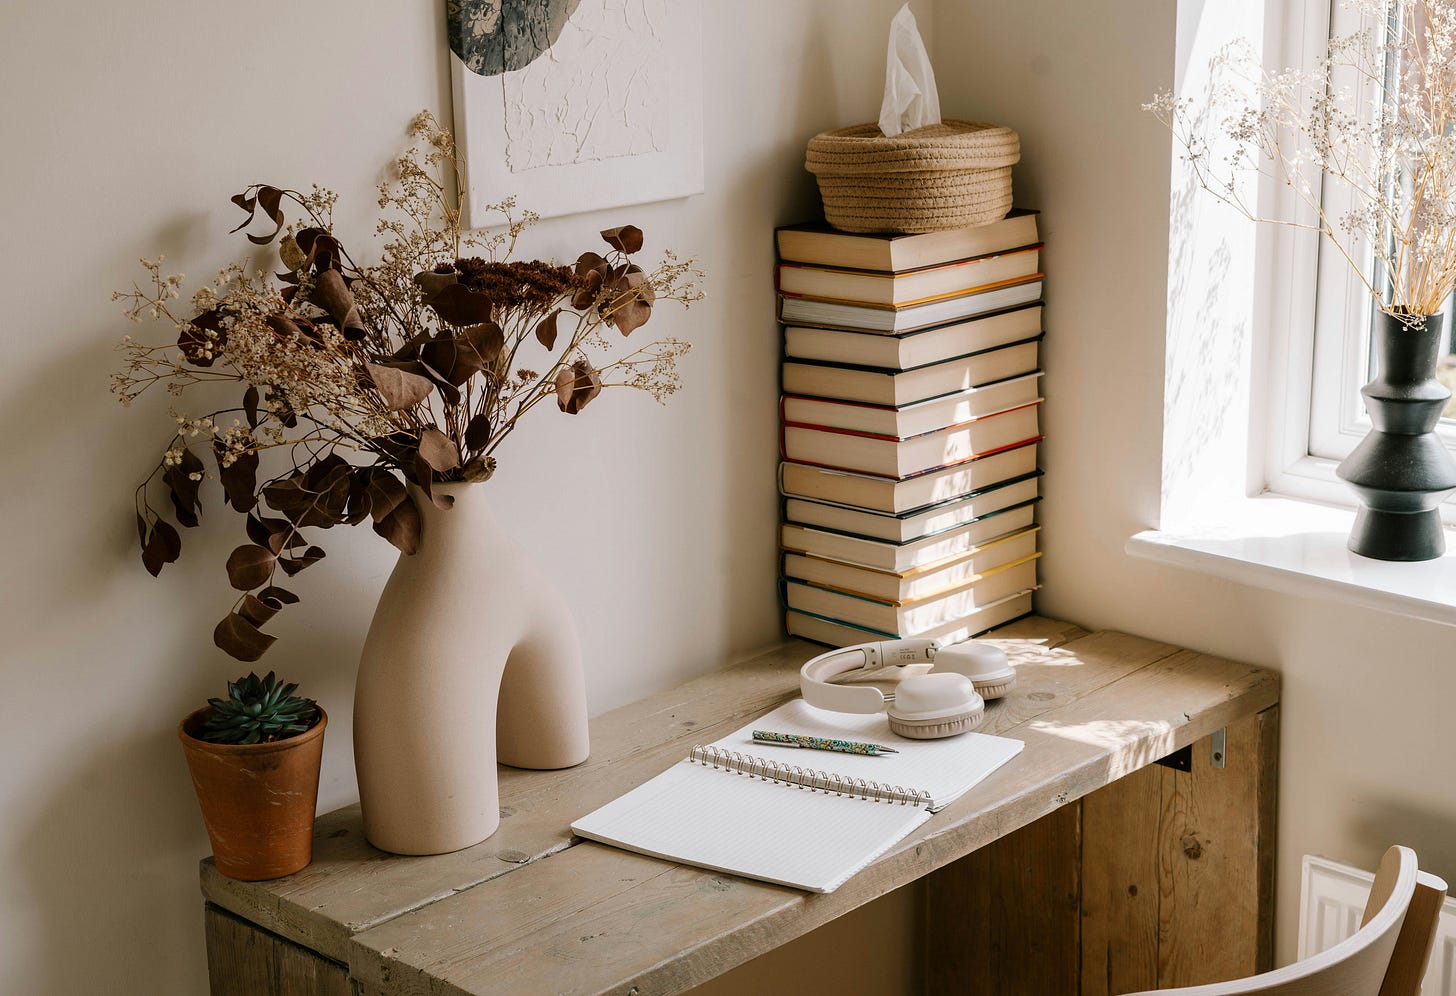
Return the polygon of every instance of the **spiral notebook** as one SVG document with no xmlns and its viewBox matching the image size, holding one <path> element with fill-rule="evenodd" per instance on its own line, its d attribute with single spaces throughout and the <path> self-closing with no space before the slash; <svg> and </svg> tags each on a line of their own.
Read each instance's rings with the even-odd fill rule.
<svg viewBox="0 0 1456 996">
<path fill-rule="evenodd" d="M 571 824 L 579 836 L 652 856 L 816 892 L 831 892 L 943 808 L 1022 750 L 1021 741 L 975 733 L 931 741 L 910 740 L 891 733 L 885 714 L 853 715 L 823 711 L 796 699 L 711 745 L 696 746 L 668 771 Z M 752 744 L 753 729 L 873 742 L 896 747 L 901 753 L 874 757 Z"/>
</svg>

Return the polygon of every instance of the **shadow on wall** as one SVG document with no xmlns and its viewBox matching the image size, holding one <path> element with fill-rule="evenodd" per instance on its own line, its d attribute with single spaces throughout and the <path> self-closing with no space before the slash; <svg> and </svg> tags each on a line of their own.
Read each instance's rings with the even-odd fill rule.
<svg viewBox="0 0 1456 996">
<path fill-rule="evenodd" d="M 776 390 L 767 396 L 762 385 L 778 383 L 781 349 L 773 282 L 777 253 L 772 227 L 823 218 L 814 177 L 802 168 L 807 142 L 814 134 L 847 122 L 823 119 L 816 103 L 823 80 L 833 78 L 833 52 L 822 31 L 811 31 L 799 60 L 798 101 L 789 138 L 736 169 L 726 203 L 760 207 L 734 227 L 745 236 L 726 248 L 734 267 L 718 282 L 719 296 L 706 303 L 723 314 L 722 327 L 743 337 L 725 353 L 731 360 L 721 370 L 728 400 L 771 398 L 760 410 L 723 418 L 720 444 L 699 451 L 727 463 L 725 508 L 765 507 L 766 516 L 735 516 L 731 521 L 747 526 L 777 521 L 778 411 Z M 776 528 L 764 534 L 730 537 L 727 560 L 716 580 L 725 596 L 724 631 L 715 643 L 749 654 L 763 645 L 741 646 L 746 621 L 761 619 L 764 599 L 778 599 L 775 582 L 779 552 Z M 724 141 L 727 137 L 708 129 L 707 142 Z M 725 158 L 711 149 L 706 151 L 710 162 Z M 783 639 L 780 629 L 770 642 Z M 842 107 L 830 112 L 842 116 Z"/>
<path fill-rule="evenodd" d="M 1167 308 L 1172 321 L 1168 330 L 1168 366 L 1165 385 L 1162 490 L 1164 505 L 1208 469 L 1199 465 L 1216 439 L 1222 438 L 1239 396 L 1243 375 L 1237 364 L 1246 353 L 1250 331 L 1246 314 L 1234 319 L 1223 299 L 1235 258 L 1226 237 L 1208 250 L 1199 245 L 1196 233 L 1211 227 L 1197 223 L 1201 211 L 1225 212 L 1232 222 L 1234 212 L 1222 204 L 1209 204 L 1191 170 L 1184 169 L 1170 197 L 1169 254 Z M 1203 298 L 1196 310 L 1188 299 L 1202 289 Z M 1193 128 L 1201 131 L 1207 123 L 1200 119 Z M 1235 295 L 1247 296 L 1247 289 L 1239 289 Z M 1207 259 L 1200 261 L 1201 250 L 1207 252 Z"/>
<path fill-rule="evenodd" d="M 107 347 L 128 328 L 122 320 L 95 335 L 96 348 L 79 356 L 64 354 L 27 371 L 27 381 L 0 404 L 2 424 L 33 428 L 8 437 L 3 461 L 16 487 L 5 495 L 9 562 L 37 566 L 7 590 L 2 612 L 7 643 L 0 679 L 9 690 L 12 790 L 7 791 L 3 877 L 18 927 L 0 946 L 0 989 L 8 993 L 196 992 L 202 987 L 203 939 L 196 861 L 210 852 L 173 724 L 249 666 L 226 659 L 208 640 L 212 622 L 226 610 L 221 560 L 241 531 L 241 520 L 210 491 L 204 528 L 186 531 L 187 555 L 154 582 L 140 566 L 129 492 L 159 454 L 169 429 L 161 405 L 149 403 L 124 412 L 105 388 L 119 357 Z M 347 711 L 361 633 L 346 625 L 309 628 L 301 617 L 287 623 L 299 627 L 275 662 L 331 710 L 347 713 L 330 749 L 348 751 Z M 173 227 L 170 238 L 186 242 L 186 233 Z"/>
<path fill-rule="evenodd" d="M 195 805 L 185 765 L 170 728 L 127 740 L 114 741 L 75 767 L 55 772 L 48 797 L 19 808 L 36 816 L 18 838 L 11 866 L 24 875 L 25 901 L 40 941 L 23 952 L 28 963 L 6 967 L 27 985 L 27 992 L 55 994 L 97 992 L 118 985 L 117 991 L 139 991 L 144 979 L 153 992 L 188 992 L 197 988 L 196 957 L 166 951 L 184 938 L 199 952 L 203 944 L 195 865 L 178 856 L 208 852 L 200 822 L 180 822 L 176 815 Z M 145 960 L 149 977 L 136 972 L 138 957 Z"/>
<path fill-rule="evenodd" d="M 1412 848 L 1418 856 L 1422 870 L 1431 872 L 1451 882 L 1456 882 L 1456 840 L 1452 840 L 1452 811 L 1442 812 L 1413 805 L 1410 800 L 1373 792 L 1364 803 L 1351 828 L 1352 837 L 1358 842 L 1360 853 L 1347 856 L 1332 856 L 1339 860 L 1352 861 L 1360 867 L 1374 868 L 1385 848 L 1398 843 Z M 1391 839 L 1392 827 L 1399 828 L 1399 840 Z"/>
</svg>

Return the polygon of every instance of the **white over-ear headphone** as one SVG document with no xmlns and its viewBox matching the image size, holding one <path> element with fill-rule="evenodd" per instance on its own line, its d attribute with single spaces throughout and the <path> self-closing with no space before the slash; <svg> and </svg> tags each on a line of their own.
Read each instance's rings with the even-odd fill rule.
<svg viewBox="0 0 1456 996">
<path fill-rule="evenodd" d="M 1007 693 L 1016 680 L 1004 651 L 989 644 L 972 642 L 946 647 L 926 638 L 860 644 L 820 654 L 801 667 L 801 695 L 808 704 L 831 711 L 868 714 L 886 710 L 892 732 L 914 739 L 944 738 L 978 728 L 984 716 L 984 701 Z M 845 680 L 884 680 L 900 678 L 893 693 L 882 693 L 879 688 L 835 683 Z"/>
</svg>

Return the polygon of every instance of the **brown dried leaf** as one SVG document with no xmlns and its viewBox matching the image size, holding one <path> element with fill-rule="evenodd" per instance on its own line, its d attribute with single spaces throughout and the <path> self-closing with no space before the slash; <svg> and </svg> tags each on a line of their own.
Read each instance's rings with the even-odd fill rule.
<svg viewBox="0 0 1456 996">
<path fill-rule="evenodd" d="M 408 493 L 403 483 L 391 473 L 381 468 L 375 468 L 368 481 L 367 492 L 369 503 L 369 514 L 376 523 L 387 517 L 402 503 L 408 501 Z"/>
<path fill-rule="evenodd" d="M 582 283 L 573 294 L 571 301 L 572 307 L 579 311 L 584 311 L 593 306 L 597 301 L 602 289 L 604 278 L 604 270 L 592 270 L 585 275 Z"/>
<path fill-rule="evenodd" d="M 247 235 L 250 241 L 258 245 L 265 245 L 271 242 L 282 229 L 285 223 L 285 218 L 281 208 L 282 191 L 272 186 L 263 185 L 258 187 L 256 206 L 264 212 L 275 224 L 274 230 L 266 235 Z M 252 220 L 252 212 L 248 220 Z"/>
<path fill-rule="evenodd" d="M 433 470 L 440 474 L 460 466 L 460 455 L 456 446 L 440 429 L 429 427 L 421 432 L 419 444 L 419 454 L 421 459 Z"/>
<path fill-rule="evenodd" d="M 196 527 L 199 523 L 198 514 L 202 508 L 199 493 L 204 466 L 200 458 L 184 447 L 181 452 L 180 463 L 168 465 L 163 474 L 163 480 L 169 491 L 178 522 L 185 527 Z M 198 475 L 198 479 L 193 479 L 193 474 Z"/>
<path fill-rule="evenodd" d="M 628 254 L 640 251 L 643 245 L 643 232 L 634 225 L 627 225 L 602 231 L 599 235 L 613 248 Z"/>
<path fill-rule="evenodd" d="M 325 269 L 317 274 L 315 284 L 309 299 L 329 314 L 338 326 L 346 339 L 355 340 L 362 338 L 366 333 L 353 296 L 342 274 L 337 269 Z"/>
<path fill-rule="evenodd" d="M 250 429 L 255 429 L 259 422 L 258 410 L 260 398 L 259 392 L 256 386 L 249 385 L 243 399 L 244 412 Z"/>
<path fill-rule="evenodd" d="M 504 348 L 505 342 L 504 333 L 500 326 L 492 321 L 466 327 L 461 334 L 477 356 L 483 367 L 489 366 L 497 360 Z"/>
<path fill-rule="evenodd" d="M 575 415 L 601 392 L 601 383 L 597 372 L 587 360 L 581 359 L 573 363 L 569 369 L 562 367 L 556 374 L 556 386 L 560 411 Z"/>
<path fill-rule="evenodd" d="M 580 255 L 575 265 L 575 275 L 579 278 L 585 278 L 590 272 L 596 272 L 604 274 L 607 268 L 607 260 L 597 253 L 588 251 Z"/>
<path fill-rule="evenodd" d="M 429 342 L 422 347 L 420 353 L 423 364 L 451 386 L 458 386 L 483 369 L 483 364 L 474 347 L 465 339 L 440 339 Z"/>
<path fill-rule="evenodd" d="M 195 316 L 180 332 L 177 344 L 185 359 L 192 365 L 205 368 L 211 367 L 216 357 L 215 353 L 227 343 L 227 333 L 222 327 L 222 317 L 215 308 Z M 214 355 L 206 355 L 210 350 Z"/>
<path fill-rule="evenodd" d="M 281 604 L 273 603 L 263 598 L 249 594 L 244 596 L 242 603 L 236 611 L 255 626 L 261 627 L 281 609 Z"/>
<path fill-rule="evenodd" d="M 374 524 L 374 530 L 406 555 L 412 555 L 417 551 L 421 533 L 421 517 L 412 497 L 408 496 L 386 516 Z"/>
<path fill-rule="evenodd" d="M 267 584 L 271 577 L 276 558 L 272 550 L 253 544 L 245 544 L 234 549 L 228 558 L 226 566 L 230 584 L 238 590 L 249 591 Z"/>
<path fill-rule="evenodd" d="M 298 596 L 287 590 L 276 586 L 268 586 L 257 593 L 258 598 L 270 604 L 275 603 L 282 605 L 293 604 L 299 601 Z"/>
<path fill-rule="evenodd" d="M 256 452 L 235 453 L 230 464 L 223 466 L 223 454 L 227 451 L 221 446 L 215 446 L 219 468 L 219 479 L 224 491 L 225 501 L 238 511 L 247 513 L 256 506 L 258 500 L 256 492 L 259 457 Z"/>
<path fill-rule="evenodd" d="M 275 641 L 275 637 L 261 632 L 256 625 L 237 613 L 231 613 L 217 625 L 214 631 L 214 641 L 215 645 L 236 659 L 245 662 L 257 661 Z"/>
<path fill-rule="evenodd" d="M 488 444 L 492 431 L 491 420 L 487 414 L 482 413 L 475 416 L 468 424 L 464 433 L 464 440 L 467 447 L 472 450 L 477 450 Z"/>
<path fill-rule="evenodd" d="M 445 323 L 456 326 L 466 326 L 485 323 L 491 321 L 492 313 L 490 298 L 472 291 L 462 284 L 454 283 L 444 287 L 427 302 Z"/>
<path fill-rule="evenodd" d="M 561 311 L 559 308 L 554 310 L 537 325 L 535 332 L 536 338 L 548 351 L 554 349 L 554 345 L 558 335 L 558 319 Z"/>
<path fill-rule="evenodd" d="M 389 410 L 396 411 L 411 407 L 425 400 L 433 389 L 434 385 L 428 378 L 395 366 L 365 363 L 366 370 L 375 387 L 379 392 Z"/>
<path fill-rule="evenodd" d="M 246 533 L 258 546 L 271 546 L 271 538 L 275 535 L 289 532 L 292 528 L 288 520 L 256 516 L 248 513 L 246 521 Z"/>
<path fill-rule="evenodd" d="M 162 567 L 177 560 L 180 554 L 181 544 L 180 534 L 166 521 L 159 518 L 152 525 L 150 536 L 143 545 L 142 558 L 144 566 L 153 577 L 158 576 Z"/>
<path fill-rule="evenodd" d="M 607 318 L 608 322 L 614 326 L 625 338 L 638 328 L 647 323 L 652 313 L 652 307 L 650 303 L 637 299 L 626 302 L 616 307 Z"/>
<path fill-rule="evenodd" d="M 325 551 L 318 546 L 309 546 L 304 553 L 296 557 L 279 559 L 278 563 L 289 576 L 295 575 L 325 557 Z"/>
</svg>

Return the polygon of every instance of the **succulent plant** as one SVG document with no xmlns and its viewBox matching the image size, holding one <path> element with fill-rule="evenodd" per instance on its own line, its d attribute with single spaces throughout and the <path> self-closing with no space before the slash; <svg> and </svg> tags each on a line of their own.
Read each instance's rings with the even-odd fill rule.
<svg viewBox="0 0 1456 996">
<path fill-rule="evenodd" d="M 261 679 L 254 673 L 228 683 L 228 699 L 214 698 L 207 700 L 213 711 L 199 731 L 199 739 L 216 744 L 253 744 L 277 741 L 301 734 L 311 728 L 318 716 L 318 708 L 313 700 L 292 695 L 298 687 L 296 683 L 279 684 L 273 671 Z"/>
</svg>

